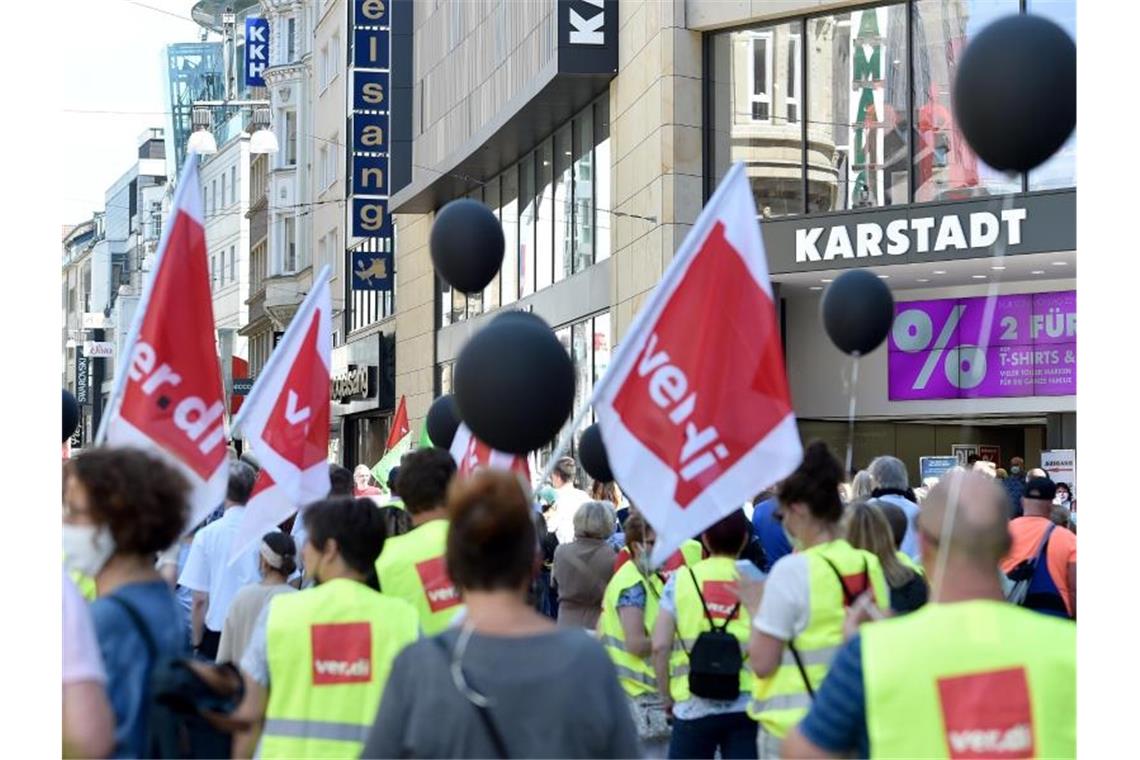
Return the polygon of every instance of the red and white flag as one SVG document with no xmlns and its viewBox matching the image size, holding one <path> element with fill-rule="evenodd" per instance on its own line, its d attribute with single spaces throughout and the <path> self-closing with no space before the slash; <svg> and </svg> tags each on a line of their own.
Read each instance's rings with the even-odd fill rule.
<svg viewBox="0 0 1140 760">
<path fill-rule="evenodd" d="M 237 539 L 232 543 L 231 562 L 302 506 L 328 496 L 330 485 L 328 456 L 331 378 L 331 299 L 329 281 L 330 269 L 326 266 L 314 280 L 312 289 L 297 311 L 265 367 L 256 380 L 234 424 L 242 433 L 261 465 L 260 486 L 250 500 Z"/>
<path fill-rule="evenodd" d="M 179 468 L 192 485 L 187 528 L 195 525 L 223 502 L 228 478 L 227 434 L 224 421 L 224 395 L 215 335 L 197 156 L 191 151 L 175 191 L 171 213 L 164 226 L 151 273 L 146 283 L 123 349 L 124 364 L 116 373 L 116 383 L 96 440 L 110 446 L 131 446 L 153 451 Z"/>
<path fill-rule="evenodd" d="M 657 287 L 636 318 L 594 394 L 594 409 L 616 480 L 658 533 L 651 562 L 658 566 L 688 538 L 694 537 L 767 487 L 791 473 L 803 458 L 788 388 L 778 322 L 752 193 L 742 164 L 734 165 L 698 218 Z"/>
<path fill-rule="evenodd" d="M 475 436 L 465 423 L 460 423 L 456 431 L 450 450 L 451 454 L 457 465 L 457 477 L 466 477 L 481 469 L 488 468 L 517 472 L 530 482 L 532 469 L 528 457 L 501 452 L 493 449 Z"/>
</svg>

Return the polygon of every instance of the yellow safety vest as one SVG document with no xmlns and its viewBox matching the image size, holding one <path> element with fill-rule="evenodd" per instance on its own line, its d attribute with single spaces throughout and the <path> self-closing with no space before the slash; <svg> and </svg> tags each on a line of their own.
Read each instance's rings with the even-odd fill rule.
<svg viewBox="0 0 1140 760">
<path fill-rule="evenodd" d="M 680 703 L 691 698 L 688 681 L 689 669 L 689 655 L 700 633 L 713 630 L 693 582 L 694 575 L 699 584 L 710 614 L 719 628 L 738 601 L 732 589 L 739 577 L 733 558 L 714 556 L 691 565 L 692 575 L 686 570 L 679 570 L 675 576 L 676 634 L 670 658 L 670 691 L 674 702 Z M 740 692 L 745 695 L 752 687 L 753 677 L 748 658 L 748 646 L 751 624 L 746 607 L 741 603 L 726 631 L 738 639 L 742 651 L 743 663 L 740 675 Z"/>
<path fill-rule="evenodd" d="M 857 595 L 869 587 L 873 589 L 876 604 L 884 610 L 889 608 L 889 592 L 878 558 L 870 552 L 853 548 L 846 540 L 840 539 L 809 548 L 801 553 L 809 562 L 809 582 L 810 604 L 807 628 L 793 640 L 813 690 L 818 690 L 837 651 L 843 642 L 843 630 L 846 614 L 845 599 L 836 570 L 843 577 L 849 591 Z M 790 648 L 785 646 L 778 669 L 769 677 L 755 679 L 748 714 L 773 736 L 780 739 L 804 717 L 811 704 L 811 697 Z"/>
<path fill-rule="evenodd" d="M 348 579 L 335 579 L 293 594 L 280 594 L 271 599 L 267 622 L 267 647 L 270 687 L 260 751 L 261 758 L 359 758 L 367 733 L 374 721 L 392 662 L 401 649 L 419 637 L 419 621 L 414 609 L 404 601 L 375 592 L 362 584 Z"/>
<path fill-rule="evenodd" d="M 657 617 L 660 596 L 664 585 L 660 578 L 655 574 L 647 578 L 642 575 L 634 562 L 630 560 L 623 564 L 610 580 L 604 594 L 599 628 L 602 642 L 616 667 L 621 685 L 628 695 L 632 697 L 655 693 L 657 689 L 655 673 L 648 655 L 643 659 L 626 651 L 626 641 L 617 606 L 619 595 L 625 590 L 640 583 L 646 591 L 646 606 L 644 612 L 644 625 L 647 636 L 651 636 Z"/>
<path fill-rule="evenodd" d="M 444 631 L 462 608 L 462 599 L 447 573 L 445 557 L 449 522 L 441 519 L 424 523 L 406 534 L 385 540 L 376 568 L 381 590 L 386 594 L 400 598 L 412 605 L 418 612 L 425 635 L 431 636 Z"/>
<path fill-rule="evenodd" d="M 979 600 L 945 604 L 930 604 L 907 615 L 862 626 L 861 643 L 870 757 L 946 758 L 950 756 L 1072 758 L 1076 756 L 1076 627 L 1072 621 L 1043 615 L 1002 602 Z"/>
<path fill-rule="evenodd" d="M 925 578 L 925 571 L 921 564 L 915 561 L 907 554 L 901 551 L 897 551 L 896 556 L 899 562 L 912 570 L 919 575 Z"/>
</svg>

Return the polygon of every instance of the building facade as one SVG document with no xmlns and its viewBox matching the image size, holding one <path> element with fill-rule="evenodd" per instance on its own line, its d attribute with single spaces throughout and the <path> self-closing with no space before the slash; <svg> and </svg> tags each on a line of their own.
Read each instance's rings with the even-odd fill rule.
<svg viewBox="0 0 1140 760">
<path fill-rule="evenodd" d="M 955 64 L 972 35 L 1000 15 L 1023 12 L 1047 14 L 1075 35 L 1075 3 L 1007 0 L 918 0 L 882 4 L 780 0 L 734 3 L 558 0 L 476 3 L 413 3 L 412 166 L 410 181 L 390 197 L 396 236 L 395 395 L 408 398 L 410 416 L 418 423 L 435 396 L 450 391 L 454 360 L 470 335 L 503 308 L 531 309 L 552 324 L 575 362 L 581 404 L 718 182 L 734 162 L 744 162 L 754 192 L 778 299 L 793 401 L 803 436 L 846 447 L 849 360 L 831 346 L 817 317 L 823 288 L 847 267 L 866 267 L 892 285 L 904 330 L 860 363 L 855 434 L 856 464 L 879 452 L 899 455 L 918 475 L 918 458 L 972 446 L 979 454 L 1005 460 L 1075 443 L 1075 142 L 1028 176 L 1005 175 L 977 160 L 954 125 L 949 95 Z M 428 242 L 433 216 L 447 201 L 468 196 L 488 204 L 503 224 L 507 248 L 500 276 L 480 295 L 453 294 L 431 269 Z M 945 338 L 921 343 L 927 332 L 945 329 L 945 314 L 955 310 L 969 322 L 987 300 L 996 303 L 997 330 L 987 353 L 972 352 L 979 338 L 953 326 Z"/>
</svg>

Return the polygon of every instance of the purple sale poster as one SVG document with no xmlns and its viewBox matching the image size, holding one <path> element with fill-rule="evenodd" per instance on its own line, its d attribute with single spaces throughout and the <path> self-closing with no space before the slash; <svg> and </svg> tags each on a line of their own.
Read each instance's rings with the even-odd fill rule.
<svg viewBox="0 0 1140 760">
<path fill-rule="evenodd" d="M 908 400 L 1073 395 L 1076 391 L 1076 291 L 1057 292 L 998 296 L 989 303 L 986 297 L 916 301 L 896 303 L 894 321 L 888 343 L 888 368 L 889 400 Z"/>
</svg>

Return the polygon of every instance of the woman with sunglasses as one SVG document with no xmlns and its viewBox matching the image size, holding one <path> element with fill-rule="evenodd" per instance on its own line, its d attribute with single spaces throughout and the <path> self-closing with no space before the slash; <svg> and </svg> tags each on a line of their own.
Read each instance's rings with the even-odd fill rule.
<svg viewBox="0 0 1140 760">
<path fill-rule="evenodd" d="M 461 625 L 408 647 L 395 659 L 374 725 L 361 757 L 632 757 L 640 755 L 635 729 L 615 669 L 603 647 L 583 629 L 558 627 L 526 602 L 529 588 L 542 562 L 528 490 L 515 474 L 486 470 L 451 485 L 447 502 L 450 525 L 446 553 L 446 571 L 462 595 L 468 611 Z"/>
<path fill-rule="evenodd" d="M 843 481 L 843 469 L 824 443 L 817 441 L 807 447 L 800 467 L 779 486 L 777 514 L 796 552 L 777 560 L 761 590 L 755 586 L 742 590 L 742 597 L 754 616 L 749 645 L 749 660 L 755 676 L 748 714 L 759 723 L 757 746 L 759 758 L 778 757 L 779 745 L 790 729 L 804 717 L 842 641 L 847 609 L 866 592 L 871 594 L 874 604 L 885 611 L 889 606 L 888 589 L 880 562 L 873 553 L 854 548 L 845 540 L 840 522 L 844 509 L 837 486 Z"/>
</svg>

